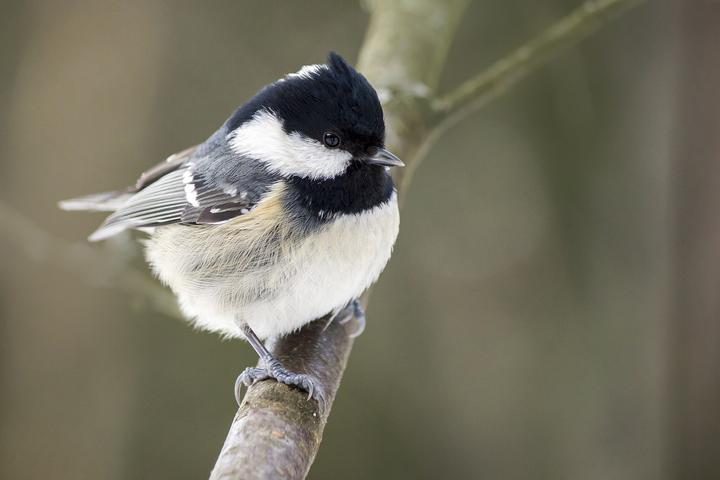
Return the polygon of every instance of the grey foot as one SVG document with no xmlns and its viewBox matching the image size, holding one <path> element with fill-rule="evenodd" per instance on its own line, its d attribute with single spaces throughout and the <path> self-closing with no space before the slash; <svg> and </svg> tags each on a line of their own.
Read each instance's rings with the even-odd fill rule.
<svg viewBox="0 0 720 480">
<path fill-rule="evenodd" d="M 342 324 L 348 323 L 354 317 L 358 323 L 358 327 L 356 331 L 350 334 L 350 338 L 357 338 L 364 332 L 366 325 L 366 317 L 364 309 L 359 299 L 355 299 L 346 307 L 345 311 L 347 312 L 339 322 Z"/>
<path fill-rule="evenodd" d="M 273 358 L 267 362 L 267 367 L 247 367 L 238 377 L 235 384 L 235 395 L 239 405 L 242 399 L 241 394 L 242 385 L 249 387 L 260 380 L 273 379 L 280 383 L 298 388 L 308 393 L 308 399 L 315 399 L 318 403 L 321 411 L 324 411 L 326 404 L 324 392 L 318 381 L 313 377 L 307 374 L 301 374 L 292 372 L 285 369 L 279 361 Z"/>
</svg>

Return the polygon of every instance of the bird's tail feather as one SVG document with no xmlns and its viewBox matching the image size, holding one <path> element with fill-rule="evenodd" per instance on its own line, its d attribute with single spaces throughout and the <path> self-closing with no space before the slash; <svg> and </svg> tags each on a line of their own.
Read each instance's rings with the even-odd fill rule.
<svg viewBox="0 0 720 480">
<path fill-rule="evenodd" d="M 127 202 L 132 195 L 132 193 L 125 191 L 112 191 L 110 192 L 103 192 L 61 201 L 58 204 L 61 209 L 69 211 L 95 211 L 112 212 L 118 209 Z"/>
</svg>

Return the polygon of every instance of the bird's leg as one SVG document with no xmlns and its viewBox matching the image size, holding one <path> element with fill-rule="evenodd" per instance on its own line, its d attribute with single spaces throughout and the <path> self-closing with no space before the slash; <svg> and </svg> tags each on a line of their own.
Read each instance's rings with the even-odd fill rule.
<svg viewBox="0 0 720 480">
<path fill-rule="evenodd" d="M 235 393 L 236 399 L 240 405 L 242 399 L 240 394 L 242 385 L 249 387 L 256 382 L 268 379 L 274 379 L 280 383 L 296 387 L 309 393 L 307 398 L 314 398 L 319 404 L 322 410 L 325 406 L 325 397 L 321 386 L 316 379 L 307 374 L 294 373 L 284 368 L 280 361 L 274 357 L 248 325 L 245 324 L 241 326 L 243 333 L 250 344 L 259 356 L 264 367 L 248 367 L 238 377 L 235 384 Z"/>
</svg>

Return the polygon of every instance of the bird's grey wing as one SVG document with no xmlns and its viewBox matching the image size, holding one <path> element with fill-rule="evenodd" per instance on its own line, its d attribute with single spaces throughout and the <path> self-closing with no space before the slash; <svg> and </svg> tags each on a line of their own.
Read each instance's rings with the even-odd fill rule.
<svg viewBox="0 0 720 480">
<path fill-rule="evenodd" d="M 155 165 L 141 174 L 134 186 L 129 189 L 133 193 L 141 190 L 158 180 L 165 175 L 181 167 L 184 163 L 188 161 L 194 152 L 198 149 L 198 144 L 170 156 L 164 161 Z"/>
<path fill-rule="evenodd" d="M 197 149 L 197 145 L 170 156 L 164 161 L 154 166 L 142 173 L 134 185 L 122 190 L 98 193 L 61 201 L 59 205 L 61 209 L 66 210 L 95 211 L 107 211 L 112 212 L 119 209 L 136 193 L 158 180 L 163 176 L 181 167 Z"/>
<path fill-rule="evenodd" d="M 92 241 L 101 240 L 127 229 L 158 226 L 170 224 L 218 224 L 247 213 L 258 203 L 276 179 L 261 169 L 252 167 L 256 162 L 243 158 L 235 158 L 230 161 L 234 168 L 220 177 L 215 169 L 207 167 L 215 161 L 211 158 L 204 157 L 199 159 L 194 158 L 160 177 L 131 196 L 120 208 L 107 218 L 101 227 L 88 238 Z"/>
</svg>

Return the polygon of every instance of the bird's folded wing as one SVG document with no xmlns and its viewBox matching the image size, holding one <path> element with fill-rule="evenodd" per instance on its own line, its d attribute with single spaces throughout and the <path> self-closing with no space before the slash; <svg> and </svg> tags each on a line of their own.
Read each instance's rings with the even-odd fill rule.
<svg viewBox="0 0 720 480">
<path fill-rule="evenodd" d="M 265 190 L 254 185 L 252 189 L 243 189 L 237 184 L 219 184 L 209 181 L 202 173 L 198 172 L 194 163 L 190 162 L 160 177 L 131 196 L 120 208 L 107 218 L 101 227 L 88 238 L 92 241 L 102 240 L 127 229 L 158 226 L 176 223 L 187 224 L 213 224 L 222 223 L 240 215 L 246 214 L 260 201 Z M 268 190 L 272 184 L 267 183 Z"/>
<path fill-rule="evenodd" d="M 169 156 L 165 161 L 155 165 L 141 174 L 134 186 L 129 189 L 133 192 L 138 192 L 159 179 L 163 176 L 181 167 L 191 156 L 197 149 L 199 145 L 195 145 L 184 150 Z"/>
</svg>

